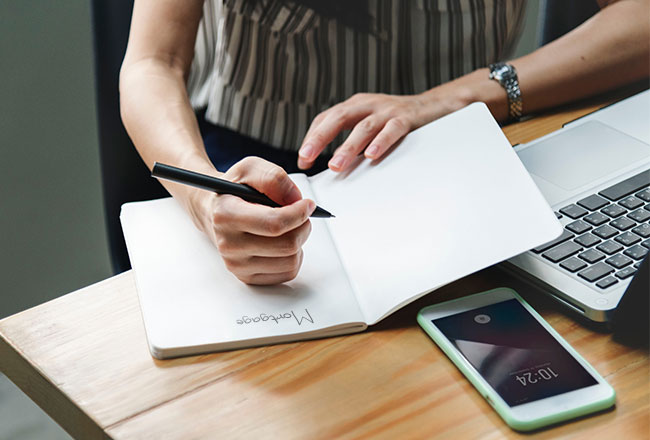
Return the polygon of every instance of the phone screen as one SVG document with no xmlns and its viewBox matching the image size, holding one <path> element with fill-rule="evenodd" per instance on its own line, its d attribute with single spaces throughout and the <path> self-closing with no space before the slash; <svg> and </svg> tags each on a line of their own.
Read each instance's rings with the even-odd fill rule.
<svg viewBox="0 0 650 440">
<path fill-rule="evenodd" d="M 597 384 L 597 380 L 575 360 L 516 299 L 512 299 L 431 321 L 463 355 L 509 406 L 519 405 Z"/>
</svg>

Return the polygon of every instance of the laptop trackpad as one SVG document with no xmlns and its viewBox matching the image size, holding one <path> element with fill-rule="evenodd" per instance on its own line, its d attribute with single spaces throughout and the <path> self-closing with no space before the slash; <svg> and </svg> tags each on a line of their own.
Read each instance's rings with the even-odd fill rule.
<svg viewBox="0 0 650 440">
<path fill-rule="evenodd" d="M 519 157 L 529 172 L 567 191 L 574 190 L 631 165 L 637 164 L 650 156 L 650 146 L 605 125 L 596 121 L 591 121 L 562 131 L 556 135 L 517 151 Z"/>
</svg>

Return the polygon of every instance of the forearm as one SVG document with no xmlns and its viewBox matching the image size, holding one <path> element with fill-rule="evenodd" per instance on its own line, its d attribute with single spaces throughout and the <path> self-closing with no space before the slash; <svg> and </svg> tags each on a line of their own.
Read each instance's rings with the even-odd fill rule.
<svg viewBox="0 0 650 440">
<path fill-rule="evenodd" d="M 517 68 L 523 102 L 524 115 L 607 91 L 650 76 L 650 26 L 648 1 L 622 0 L 608 6 L 582 25 L 560 38 L 523 57 L 509 62 Z M 452 101 L 454 106 L 462 106 L 475 101 L 484 101 L 498 120 L 505 121 L 508 117 L 507 95 L 497 82 L 488 78 L 488 68 L 483 68 L 422 94 L 425 99 L 435 99 L 441 96 Z M 455 102 L 449 95 L 455 95 Z"/>
<path fill-rule="evenodd" d="M 564 36 L 529 55 L 513 61 L 520 75 L 520 84 L 527 108 L 527 112 L 532 112 L 606 91 L 648 77 L 650 66 L 650 13 L 648 2 L 620 1 L 605 8 L 581 26 Z"/>
<path fill-rule="evenodd" d="M 120 101 L 122 120 L 141 157 L 150 169 L 156 161 L 175 165 L 211 174 L 216 173 L 205 152 L 196 119 L 187 96 L 186 82 L 193 56 L 196 34 L 202 14 L 202 0 L 187 0 L 180 2 L 173 0 L 135 0 L 128 45 L 120 73 Z M 165 181 L 163 185 L 191 212 L 195 207 L 191 206 L 191 198 L 199 193 L 196 189 Z"/>
<path fill-rule="evenodd" d="M 144 59 L 132 64 L 125 63 L 121 73 L 120 82 L 121 106 L 122 119 L 129 135 L 147 166 L 151 169 L 155 161 L 167 163 L 205 173 L 215 175 L 216 171 L 210 162 L 205 151 L 197 122 L 186 92 L 183 71 L 173 68 L 163 61 L 154 59 Z M 166 181 L 162 184 L 169 190 L 171 194 L 185 200 L 197 190 Z"/>
</svg>

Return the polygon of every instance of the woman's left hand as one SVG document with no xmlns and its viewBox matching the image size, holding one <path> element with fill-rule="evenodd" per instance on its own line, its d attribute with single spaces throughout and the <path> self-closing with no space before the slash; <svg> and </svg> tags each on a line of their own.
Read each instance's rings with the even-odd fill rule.
<svg viewBox="0 0 650 440">
<path fill-rule="evenodd" d="M 329 163 L 329 168 L 338 172 L 345 170 L 352 162 L 354 158 L 363 152 L 365 157 L 372 160 L 380 158 L 394 145 L 409 132 L 476 101 L 486 102 L 497 120 L 507 120 L 507 96 L 504 90 L 497 82 L 490 79 L 488 69 L 482 68 L 419 94 L 402 96 L 382 94 L 366 93 L 357 94 L 319 114 L 314 119 L 299 151 L 298 166 L 302 169 L 310 168 L 316 158 L 331 141 L 343 130 L 352 130 L 342 145 L 338 147 Z"/>
<path fill-rule="evenodd" d="M 329 167 L 335 171 L 344 171 L 355 157 L 362 152 L 369 159 L 378 159 L 394 144 L 411 131 L 426 123 L 422 118 L 424 104 L 420 95 L 406 96 L 397 96 L 374 93 L 359 93 L 319 114 L 312 122 L 298 153 L 298 167 L 302 169 L 310 168 L 314 161 L 327 145 L 343 130 L 353 130 L 342 145 L 338 147 L 329 163 Z"/>
<path fill-rule="evenodd" d="M 380 94 L 363 93 L 354 95 L 345 101 L 334 106 L 316 116 L 307 133 L 299 152 L 298 166 L 302 169 L 310 168 L 317 157 L 328 144 L 343 130 L 352 130 L 342 145 L 338 147 L 329 163 L 329 168 L 337 172 L 345 170 L 352 162 L 354 158 L 362 152 L 369 159 L 378 159 L 388 151 L 394 144 L 411 131 L 432 120 L 430 108 L 426 112 L 425 98 L 421 95 L 399 96 Z"/>
</svg>

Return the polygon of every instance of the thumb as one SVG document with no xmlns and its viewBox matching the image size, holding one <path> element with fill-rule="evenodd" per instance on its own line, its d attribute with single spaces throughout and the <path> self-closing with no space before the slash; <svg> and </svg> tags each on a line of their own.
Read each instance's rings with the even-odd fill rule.
<svg viewBox="0 0 650 440">
<path fill-rule="evenodd" d="M 230 180 L 246 184 L 261 192 L 280 205 L 288 205 L 302 199 L 301 192 L 285 171 L 280 167 L 263 159 L 256 157 L 249 157 L 242 160 L 229 169 L 224 176 Z"/>
</svg>

